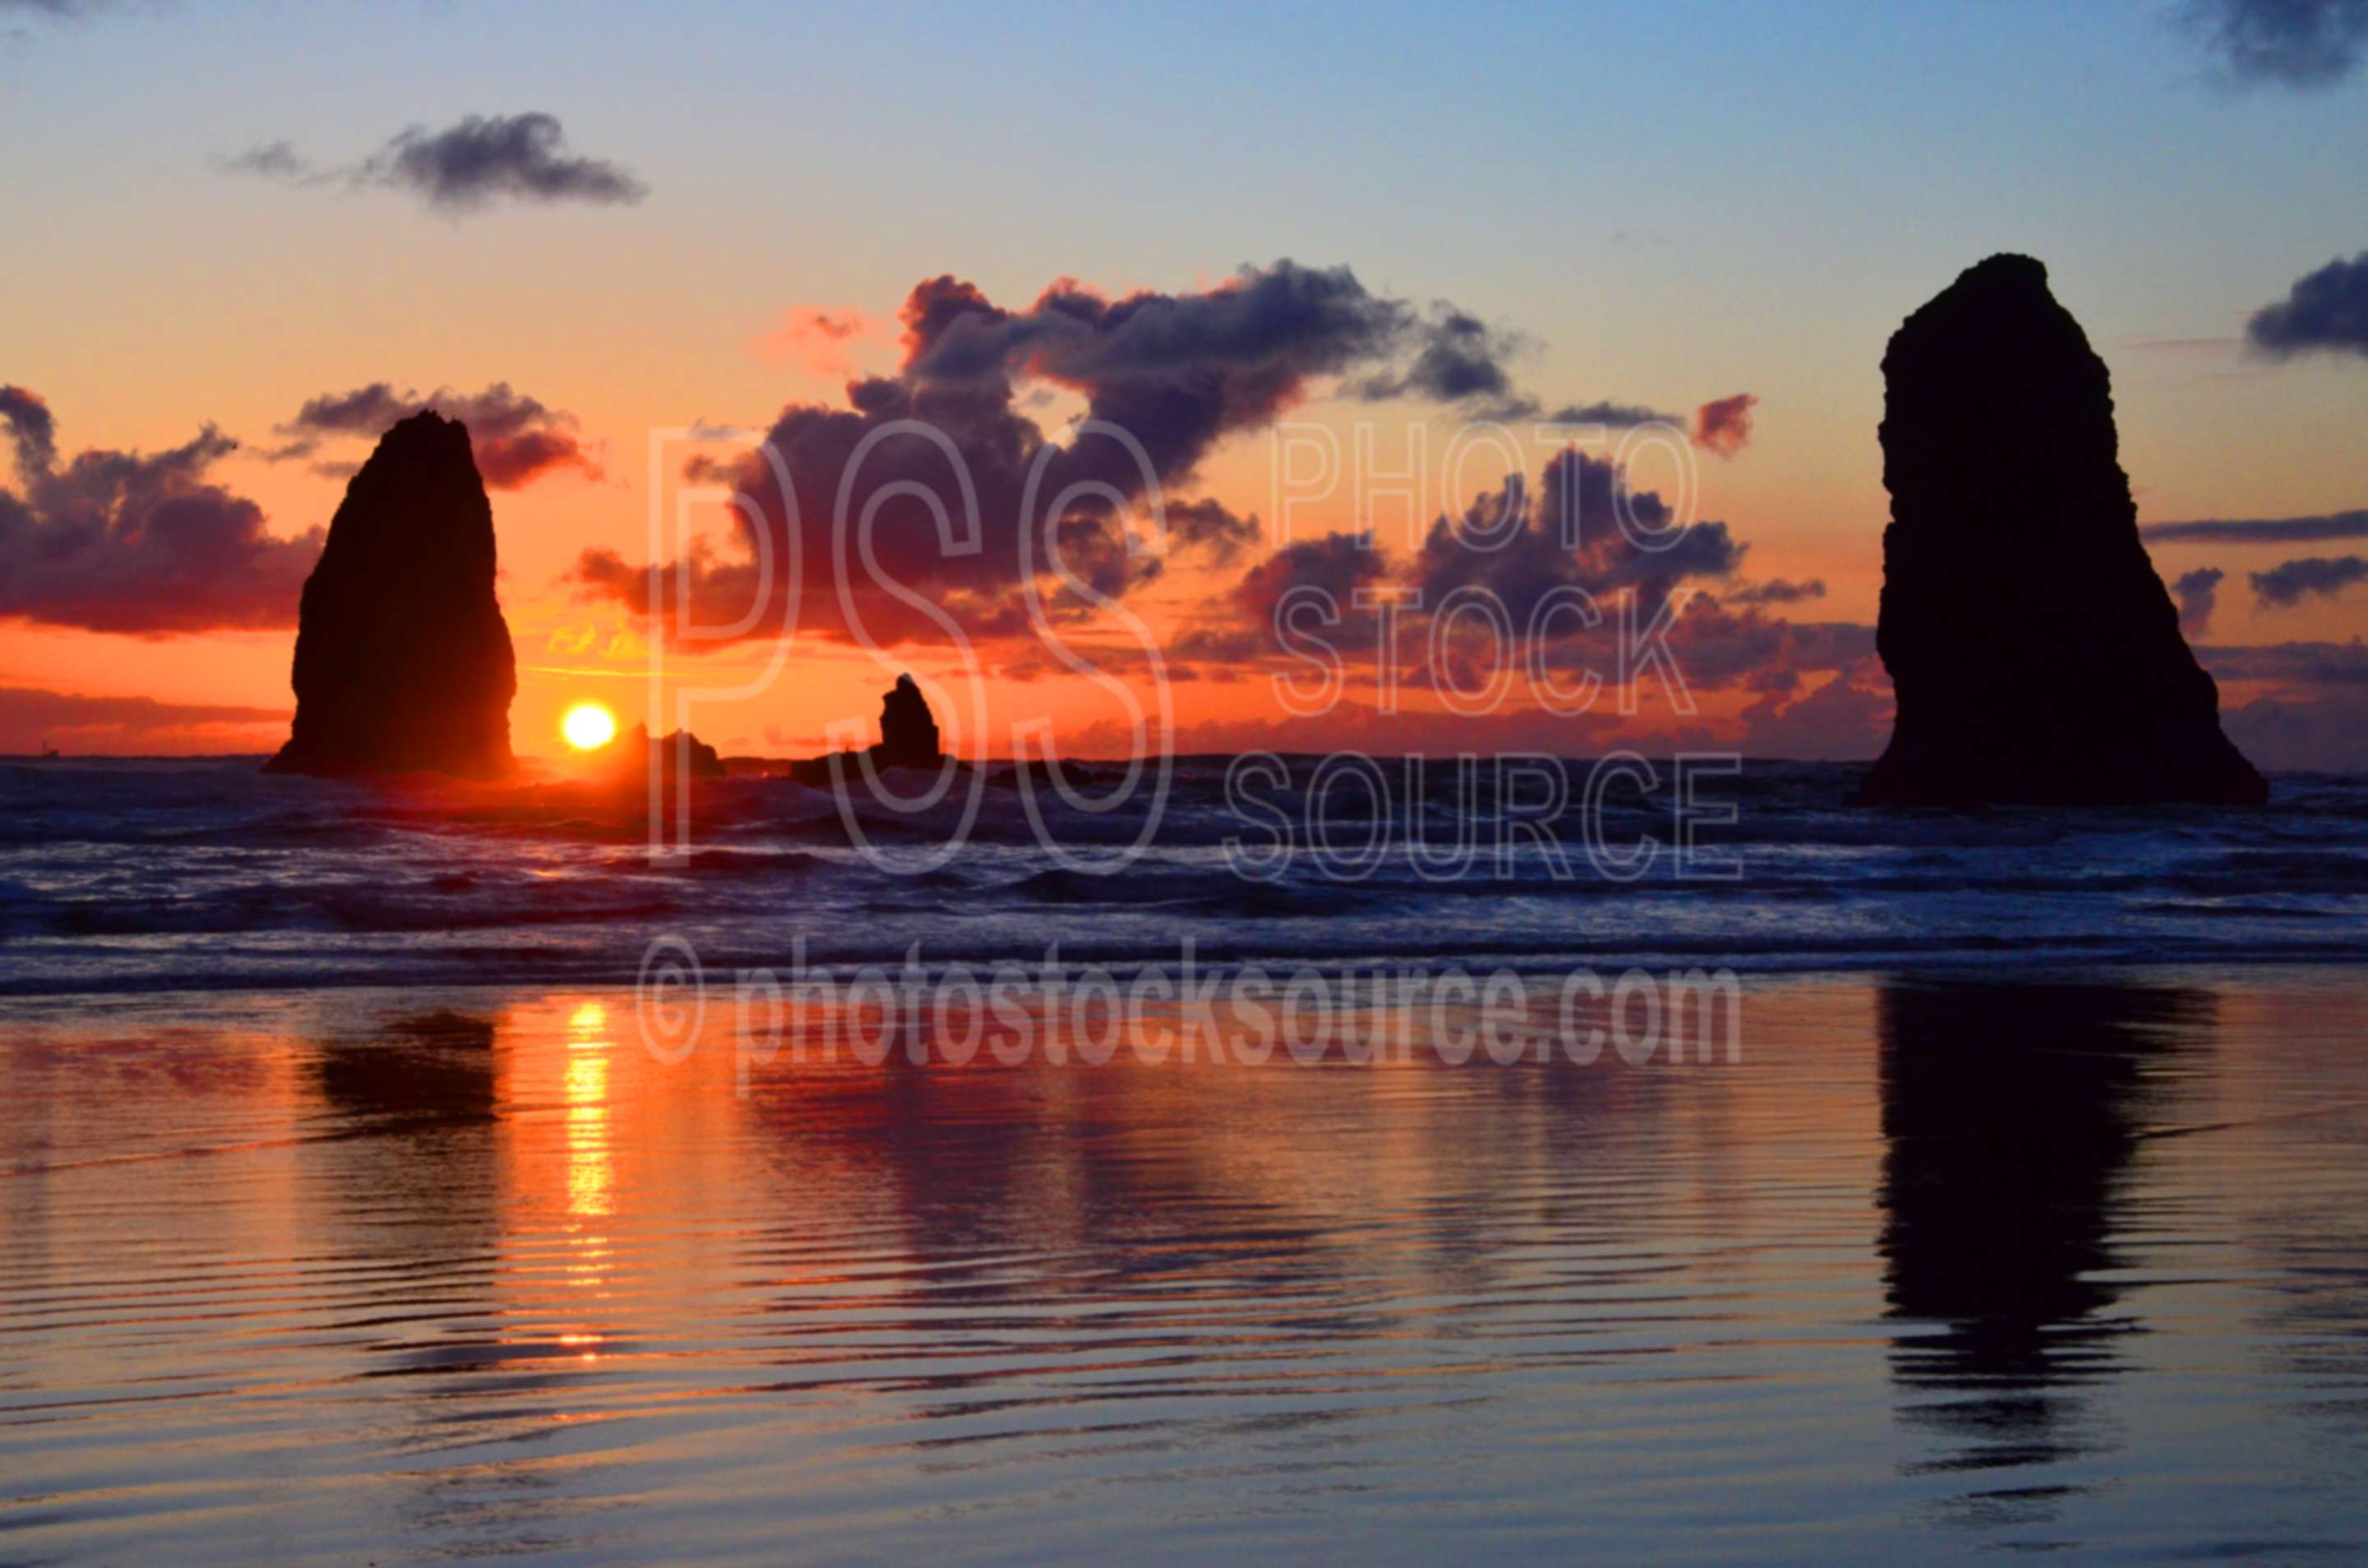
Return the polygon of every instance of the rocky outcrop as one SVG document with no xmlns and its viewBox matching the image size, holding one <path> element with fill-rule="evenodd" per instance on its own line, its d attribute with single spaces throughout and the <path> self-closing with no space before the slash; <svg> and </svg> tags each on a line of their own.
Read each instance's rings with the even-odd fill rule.
<svg viewBox="0 0 2368 1568">
<path fill-rule="evenodd" d="M 1898 698 L 1893 740 L 1861 786 L 1861 802 L 1910 804 L 2198 802 L 2260 804 L 2268 786 L 2220 731 L 2216 687 L 2180 638 L 2176 609 L 2139 540 L 2128 480 L 2120 466 L 2108 373 L 2075 320 L 2050 295 L 2043 265 L 2026 256 L 1993 256 L 1907 318 L 1885 353 L 1884 482 L 1892 495 L 1877 643 Z"/>
<path fill-rule="evenodd" d="M 939 733 L 926 699 L 913 677 L 908 673 L 900 675 L 894 686 L 883 697 L 881 722 L 882 741 L 871 750 L 876 766 L 936 768 L 941 756 Z"/>
<path fill-rule="evenodd" d="M 720 778 L 726 776 L 725 765 L 715 748 L 687 731 L 678 731 L 654 741 L 643 724 L 639 723 L 595 754 L 592 760 L 602 771 L 620 780 L 645 779 L 654 766 L 669 778 Z"/>
<path fill-rule="evenodd" d="M 290 737 L 266 770 L 322 776 L 430 771 L 479 779 L 503 778 L 513 771 L 507 712 L 516 687 L 513 644 L 495 593 L 495 546 L 490 507 L 463 425 L 425 411 L 393 426 L 349 484 L 302 594 L 292 676 L 297 704 Z"/>
<path fill-rule="evenodd" d="M 814 788 L 830 788 L 836 778 L 850 780 L 861 777 L 866 756 L 874 768 L 903 767 L 939 769 L 944 760 L 939 729 L 923 694 L 910 674 L 902 674 L 882 699 L 882 740 L 863 752 L 851 751 L 794 761 L 786 768 L 790 778 Z"/>
</svg>

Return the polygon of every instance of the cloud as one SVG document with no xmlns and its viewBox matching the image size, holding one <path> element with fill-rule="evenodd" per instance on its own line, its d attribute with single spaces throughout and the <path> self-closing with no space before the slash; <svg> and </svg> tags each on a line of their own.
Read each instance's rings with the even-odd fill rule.
<svg viewBox="0 0 2368 1568">
<path fill-rule="evenodd" d="M 1815 578 L 1795 582 L 1779 577 L 1756 585 L 1748 585 L 1727 591 L 1721 596 L 1726 602 L 1744 605 L 1792 605 L 1825 597 L 1827 586 L 1822 579 Z"/>
<path fill-rule="evenodd" d="M 1752 433 L 1754 409 L 1759 400 L 1755 394 L 1745 392 L 1706 403 L 1698 407 L 1693 424 L 1693 438 L 1696 444 L 1724 458 L 1731 458 L 1748 445 Z"/>
<path fill-rule="evenodd" d="M 1201 551 L 1211 566 L 1230 566 L 1247 550 L 1263 540 L 1263 529 L 1257 517 L 1238 515 L 1213 499 L 1167 502 L 1164 512 L 1171 550 L 1196 550 Z"/>
<path fill-rule="evenodd" d="M 751 347 L 759 358 L 772 363 L 793 362 L 817 375 L 844 378 L 854 374 L 850 346 L 872 333 L 872 324 L 857 309 L 802 306 L 784 311 L 780 328 L 757 339 Z"/>
<path fill-rule="evenodd" d="M 1237 666 L 1274 660 L 1315 617 L 1344 660 L 1398 666 L 1410 686 L 1451 682 L 1467 692 L 1486 686 L 1486 672 L 1473 667 L 1488 638 L 1476 619 L 1436 628 L 1435 611 L 1478 597 L 1499 608 L 1526 645 L 1534 631 L 1549 665 L 1604 671 L 1615 666 L 1619 596 L 1634 594 L 1638 624 L 1650 623 L 1684 585 L 1727 579 L 1740 567 L 1746 550 L 1723 521 L 1682 523 L 1656 492 L 1631 490 L 1616 463 L 1570 448 L 1547 460 L 1533 489 L 1520 473 L 1476 497 L 1459 516 L 1436 518 L 1417 550 L 1402 553 L 1378 546 L 1371 533 L 1333 533 L 1292 542 L 1253 565 L 1171 643 L 1176 656 Z M 1669 640 L 1679 651 L 1683 677 L 1718 686 L 1808 648 L 1787 622 L 1767 619 L 1755 608 L 1735 616 L 1707 595 L 1696 595 L 1679 610 Z M 1579 595 L 1594 602 L 1601 619 L 1594 629 L 1582 626 Z M 1871 631 L 1850 650 L 1853 658 L 1872 649 Z M 1839 668 L 1828 656 L 1804 667 Z M 1399 605 L 1385 619 L 1377 601 Z M 1383 648 L 1385 629 L 1395 626 L 1395 642 Z"/>
<path fill-rule="evenodd" d="M 2202 647 L 2194 650 L 2199 660 L 2220 682 L 2269 682 L 2283 687 L 2368 687 L 2368 644 L 2356 637 L 2349 642 L 2290 642 L 2275 644 Z"/>
<path fill-rule="evenodd" d="M 290 142 L 281 140 L 257 145 L 244 153 L 216 160 L 220 167 L 229 171 L 291 183 L 305 183 L 318 178 L 321 173 L 297 152 Z"/>
<path fill-rule="evenodd" d="M 1544 422 L 1560 425 L 1600 426 L 1622 428 L 1657 423 L 1683 427 L 1687 422 L 1681 415 L 1644 405 L 1599 401 L 1594 403 L 1568 404 L 1545 416 Z"/>
<path fill-rule="evenodd" d="M 2223 726 L 2231 740 L 2258 765 L 2270 769 L 2312 769 L 2357 773 L 2368 769 L 2368 703 L 2357 691 L 2303 697 L 2267 697 L 2223 711 Z"/>
<path fill-rule="evenodd" d="M 2226 574 L 2219 568 L 2202 568 L 2183 574 L 2169 585 L 2178 607 L 2181 632 L 2191 642 L 2204 633 L 2215 608 L 2217 588 Z"/>
<path fill-rule="evenodd" d="M 18 472 L 49 468 L 54 460 L 54 419 L 44 400 L 29 390 L 13 385 L 0 386 L 0 419 L 9 424 Z"/>
<path fill-rule="evenodd" d="M 476 393 L 461 393 L 446 387 L 426 396 L 411 390 L 398 393 L 390 382 L 376 381 L 346 392 L 322 394 L 305 402 L 292 418 L 277 428 L 287 443 L 260 454 L 269 461 L 311 457 L 322 439 L 349 437 L 375 439 L 394 424 L 423 410 L 433 409 L 468 426 L 479 472 L 489 488 L 516 490 L 544 474 L 570 468 L 591 479 L 601 478 L 602 469 L 575 436 L 576 418 L 497 381 Z M 315 470 L 332 477 L 353 471 L 350 462 L 315 463 Z"/>
<path fill-rule="evenodd" d="M 1721 521 L 1692 522 L 1682 526 L 1657 493 L 1631 491 L 1615 463 L 1575 449 L 1554 453 L 1542 471 L 1533 505 L 1522 475 L 1510 475 L 1501 489 L 1479 496 L 1457 522 L 1436 519 L 1406 576 L 1430 606 L 1460 588 L 1479 586 L 1497 596 L 1519 626 L 1524 624 L 1556 588 L 1577 587 L 1600 599 L 1627 587 L 1638 589 L 1654 607 L 1683 580 L 1729 576 L 1739 565 L 1745 551 Z M 1631 538 L 1632 532 L 1660 544 L 1649 549 Z"/>
<path fill-rule="evenodd" d="M 2368 42 L 2368 0 L 2192 0 L 2183 16 L 2190 29 L 2203 43 L 2226 78 L 2239 85 L 2270 84 L 2305 88 L 2328 87 L 2345 80 L 2358 68 Z"/>
<path fill-rule="evenodd" d="M 59 466 L 51 412 L 40 398 L 19 387 L 0 388 L 0 419 L 10 426 L 18 489 L 0 491 L 0 616 L 91 631 L 157 637 L 219 630 L 278 628 L 294 624 L 299 595 L 324 537 L 317 528 L 292 540 L 270 536 L 258 506 L 210 482 L 209 470 L 238 444 L 209 425 L 185 446 L 153 454 L 92 449 Z"/>
<path fill-rule="evenodd" d="M 1795 679 L 1765 693 L 1744 710 L 1741 746 L 1750 756 L 1841 761 L 1871 760 L 1881 753 L 1888 739 L 1896 706 L 1891 683 L 1879 660 L 1871 654 L 1858 659 L 1805 695 L 1794 696 L 1800 683 Z"/>
<path fill-rule="evenodd" d="M 2141 527 L 2141 538 L 2153 542 L 2209 542 L 2235 544 L 2317 542 L 2368 537 L 2368 509 L 2325 515 L 2257 519 L 2206 519 L 2151 524 Z"/>
<path fill-rule="evenodd" d="M 110 0 L 0 0 L 0 15 L 11 12 L 27 13 L 58 18 L 71 18 L 87 16 L 111 7 Z"/>
<path fill-rule="evenodd" d="M 1159 574 L 1159 558 L 1134 548 L 1122 510 L 1139 504 L 1151 486 L 1185 487 L 1219 440 L 1265 426 L 1333 377 L 1358 395 L 1493 397 L 1509 384 L 1491 366 L 1509 339 L 1444 303 L 1425 311 L 1367 289 L 1348 267 L 1310 267 L 1284 259 L 1194 292 L 1140 291 L 1113 299 L 1062 278 L 1023 309 L 1006 308 L 951 274 L 917 283 L 901 309 L 903 362 L 894 373 L 852 381 L 844 403 L 794 403 L 782 410 L 767 437 L 780 471 L 760 451 L 700 477 L 728 480 L 754 504 L 754 516 L 734 518 L 737 549 L 689 550 L 655 579 L 666 594 L 686 593 L 702 622 L 733 623 L 757 607 L 756 528 L 776 561 L 801 560 L 803 578 L 794 597 L 779 585 L 752 636 L 777 631 L 791 616 L 824 637 L 943 641 L 946 628 L 863 572 L 841 597 L 832 566 L 840 481 L 859 449 L 866 454 L 845 498 L 850 521 L 877 500 L 872 545 L 882 574 L 922 595 L 971 636 L 1030 631 L 1029 587 L 1048 585 L 1038 604 L 1054 618 L 1087 613 L 1090 598 L 1049 580 L 1049 545 L 1089 593 L 1114 598 Z M 1190 502 L 1168 517 L 1171 540 L 1225 557 L 1253 542 L 1250 523 Z M 646 615 L 653 577 L 609 551 L 585 553 L 574 575 L 581 587 Z M 1084 397 L 1087 426 L 1056 446 L 1026 414 L 1030 395 L 1050 386 Z M 950 549 L 924 494 L 964 519 L 963 473 L 976 499 L 977 529 Z M 1039 473 L 1037 517 L 1022 519 L 1030 472 Z M 1032 574 L 1021 566 L 1023 540 L 1035 552 Z"/>
<path fill-rule="evenodd" d="M 2252 347 L 2280 359 L 2311 352 L 2368 354 L 2368 251 L 2347 262 L 2340 257 L 2296 281 L 2286 299 L 2263 307 L 2249 319 L 2246 334 Z"/>
<path fill-rule="evenodd" d="M 1526 417 L 1536 410 L 1535 401 L 1517 393 L 1506 362 L 1531 346 L 1524 335 L 1491 327 L 1476 317 L 1444 301 L 1437 301 L 1428 318 L 1411 331 L 1417 351 L 1405 366 L 1369 377 L 1356 390 L 1369 401 L 1411 396 L 1440 403 L 1485 404 L 1482 418 L 1507 420 Z"/>
<path fill-rule="evenodd" d="M 2352 554 L 2340 557 L 2308 557 L 2291 560 L 2268 572 L 2249 574 L 2249 581 L 2261 608 L 2291 608 L 2306 597 L 2333 597 L 2347 586 L 2368 579 L 2368 560 Z"/>
<path fill-rule="evenodd" d="M 2368 768 L 2368 644 L 2356 637 L 2348 642 L 2298 642 L 2252 646 L 2197 648 L 2197 656 L 2226 692 L 2233 684 L 2258 688 L 2248 701 L 2224 704 L 2224 727 L 2247 755 L 2266 767 L 2361 771 Z"/>
<path fill-rule="evenodd" d="M 1515 385 L 1509 362 L 1535 348 L 1535 342 L 1526 334 L 1487 324 L 1444 301 L 1435 301 L 1427 316 L 1406 327 L 1412 359 L 1365 378 L 1349 389 L 1368 401 L 1409 397 L 1454 405 L 1476 421 L 1510 425 L 1534 420 L 1549 424 L 1623 428 L 1657 422 L 1683 427 L 1684 418 L 1645 405 L 1608 400 L 1564 404 L 1551 412 L 1542 398 Z"/>
<path fill-rule="evenodd" d="M 545 112 L 513 115 L 470 115 L 440 131 L 415 125 L 393 137 L 376 152 L 354 165 L 317 166 L 285 140 L 267 142 L 219 162 L 224 169 L 294 184 L 342 183 L 352 188 L 387 188 L 420 197 L 431 209 L 456 215 L 482 210 L 498 200 L 547 204 L 566 201 L 609 204 L 638 204 L 649 188 L 633 174 L 609 161 L 568 153 L 561 121 Z"/>
<path fill-rule="evenodd" d="M 268 750 L 284 737 L 290 710 L 240 706 L 167 703 L 145 697 L 89 697 L 29 687 L 0 687 L 0 755 L 31 755 L 52 746 L 68 755 L 178 755 Z"/>
</svg>

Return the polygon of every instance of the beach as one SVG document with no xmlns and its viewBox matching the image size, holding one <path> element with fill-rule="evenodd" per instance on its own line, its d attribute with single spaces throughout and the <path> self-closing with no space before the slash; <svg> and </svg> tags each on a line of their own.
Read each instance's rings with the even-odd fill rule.
<svg viewBox="0 0 2368 1568">
<path fill-rule="evenodd" d="M 1024 1061 L 835 1057 L 792 1029 L 756 1062 L 728 1005 L 653 1051 L 631 987 L 313 988 L 16 997 L 0 1021 L 0 1561 L 402 1563 L 533 1553 L 551 1562 L 1129 1561 L 1548 1559 L 1829 1562 L 1880 1547 L 1927 1561 L 2054 1548 L 2093 1561 L 2340 1559 L 2362 1551 L 2354 1493 L 2362 1460 L 2368 1011 L 2357 966 L 2226 964 L 1748 975 L 1739 1054 L 1470 1057 L 1142 1059 L 1129 1040 L 1098 1064 L 1043 1038 Z"/>
</svg>

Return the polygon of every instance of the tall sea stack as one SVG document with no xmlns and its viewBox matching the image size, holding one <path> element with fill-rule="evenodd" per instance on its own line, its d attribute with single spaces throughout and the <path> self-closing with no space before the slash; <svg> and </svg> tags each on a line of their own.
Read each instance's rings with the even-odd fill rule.
<svg viewBox="0 0 2368 1568">
<path fill-rule="evenodd" d="M 483 780 L 506 777 L 513 768 L 507 714 L 516 687 L 514 652 L 495 592 L 495 546 L 490 508 L 464 426 L 429 411 L 395 424 L 350 483 L 302 598 L 292 676 L 297 705 L 290 738 L 266 770 L 322 776 L 431 771 Z"/>
<path fill-rule="evenodd" d="M 1904 323 L 1885 352 L 1886 407 L 1880 433 L 1893 517 L 1887 528 L 1877 647 L 1897 692 L 1891 744 L 1861 785 L 1861 801 L 1902 804 L 2263 803 L 2267 784 L 2220 731 L 2216 685 L 2184 645 L 2174 606 L 2140 542 L 2128 480 L 2120 466 L 2108 373 L 2075 319 L 2054 300 L 2038 260 L 2001 254 L 1975 266 Z"/>
</svg>

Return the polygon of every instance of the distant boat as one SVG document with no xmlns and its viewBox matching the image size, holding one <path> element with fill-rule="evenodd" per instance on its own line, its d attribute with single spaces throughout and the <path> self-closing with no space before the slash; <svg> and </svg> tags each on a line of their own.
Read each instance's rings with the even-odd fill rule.
<svg viewBox="0 0 2368 1568">
<path fill-rule="evenodd" d="M 54 745 L 45 743 L 41 754 L 42 759 L 58 759 L 62 754 Z"/>
</svg>

